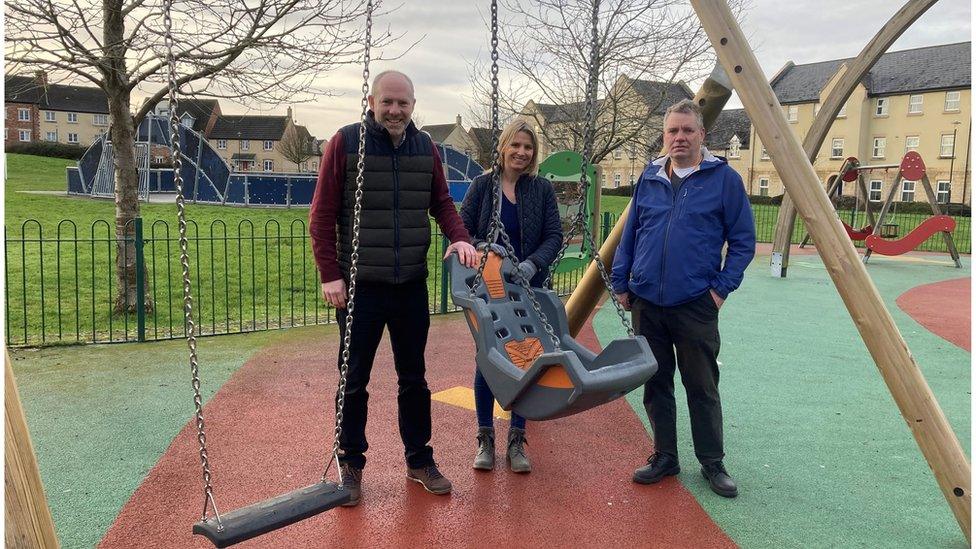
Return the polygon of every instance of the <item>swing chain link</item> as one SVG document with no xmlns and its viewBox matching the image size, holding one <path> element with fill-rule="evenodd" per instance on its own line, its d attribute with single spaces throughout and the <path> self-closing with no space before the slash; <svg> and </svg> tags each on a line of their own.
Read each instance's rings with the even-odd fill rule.
<svg viewBox="0 0 976 549">
<path fill-rule="evenodd" d="M 343 413 L 349 365 L 351 338 L 354 314 L 358 267 L 360 230 L 365 164 L 365 138 L 368 107 L 370 51 L 372 40 L 372 30 L 373 0 L 367 0 L 364 47 L 364 61 L 361 106 L 355 198 L 352 229 L 348 298 L 342 346 L 342 360 L 339 373 L 339 382 L 337 390 L 334 435 L 332 451 L 322 476 L 322 482 L 326 482 L 328 473 L 333 463 L 338 463 L 342 430 Z M 342 480 L 342 468 L 338 466 L 340 485 Z"/>
<path fill-rule="evenodd" d="M 176 63 L 172 30 L 172 0 L 164 0 L 164 39 L 168 71 L 168 90 L 171 157 L 177 196 L 176 199 L 179 235 L 180 261 L 182 267 L 184 314 L 185 328 L 194 394 L 195 418 L 200 459 L 202 464 L 205 498 L 202 516 L 203 521 L 207 520 L 208 507 L 212 507 L 219 532 L 223 527 L 213 494 L 212 477 L 207 450 L 196 341 L 188 246 L 187 226 L 183 188 L 181 148 L 179 132 L 180 124 L 178 109 L 178 85 L 176 75 Z"/>
<path fill-rule="evenodd" d="M 540 305 L 528 281 L 517 267 L 517 258 L 509 237 L 505 231 L 500 216 L 501 184 L 500 180 L 499 143 L 499 107 L 498 90 L 499 86 L 498 75 L 498 13 L 497 0 L 491 0 L 491 80 L 492 156 L 491 216 L 484 248 L 482 252 L 479 267 L 469 293 L 472 297 L 476 297 L 475 289 L 482 285 L 484 271 L 492 243 L 501 238 L 508 257 L 514 266 L 514 278 L 524 290 L 552 342 L 555 351 L 561 348 L 560 340 Z"/>
</svg>

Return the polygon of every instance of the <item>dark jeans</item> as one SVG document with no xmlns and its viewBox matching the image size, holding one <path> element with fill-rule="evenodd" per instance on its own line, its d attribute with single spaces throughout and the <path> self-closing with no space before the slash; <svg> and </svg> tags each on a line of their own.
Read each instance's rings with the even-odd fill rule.
<svg viewBox="0 0 976 549">
<path fill-rule="evenodd" d="M 652 426 L 656 451 L 677 457 L 676 408 L 674 394 L 674 373 L 677 365 L 686 392 L 696 457 L 703 465 L 724 459 L 722 409 L 718 388 L 719 372 L 717 361 L 720 345 L 718 326 L 718 310 L 710 293 L 706 293 L 690 302 L 672 307 L 659 307 L 639 298 L 635 298 L 632 310 L 635 331 L 646 338 L 658 363 L 658 371 L 644 386 L 644 405 Z"/>
<path fill-rule="evenodd" d="M 489 385 L 480 371 L 475 368 L 474 391 L 477 421 L 479 427 L 493 427 L 493 412 L 495 399 Z M 511 416 L 510 427 L 524 429 L 526 419 L 512 412 Z"/>
<path fill-rule="evenodd" d="M 365 432 L 367 418 L 368 384 L 375 355 L 385 326 L 389 332 L 398 382 L 398 406 L 399 430 L 405 449 L 405 456 L 408 467 L 417 468 L 433 464 L 433 451 L 429 444 L 431 436 L 431 394 L 425 379 L 425 363 L 424 354 L 429 326 L 428 295 L 425 279 L 396 285 L 361 282 L 357 284 L 343 416 L 340 444 L 340 461 L 362 469 L 366 462 L 365 453 L 368 447 Z M 337 316 L 340 332 L 340 347 L 338 363 L 341 368 L 346 310 L 339 310 Z"/>
</svg>

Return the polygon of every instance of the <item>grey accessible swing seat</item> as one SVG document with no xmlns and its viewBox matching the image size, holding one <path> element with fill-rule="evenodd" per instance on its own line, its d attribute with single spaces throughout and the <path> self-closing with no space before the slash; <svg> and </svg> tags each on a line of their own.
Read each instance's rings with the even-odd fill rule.
<svg viewBox="0 0 976 549">
<path fill-rule="evenodd" d="M 644 384 L 657 371 L 657 363 L 644 336 L 614 340 L 598 355 L 578 343 L 571 337 L 563 304 L 553 291 L 536 288 L 531 289 L 558 339 L 560 348 L 555 347 L 545 328 L 545 323 L 535 313 L 526 289 L 515 280 L 514 265 L 494 252 L 490 252 L 484 269 L 482 282 L 471 292 L 478 270 L 464 267 L 453 253 L 450 259 L 452 301 L 464 309 L 468 324 L 477 346 L 476 363 L 502 408 L 516 413 L 530 420 L 554 419 L 578 413 L 613 400 Z"/>
</svg>

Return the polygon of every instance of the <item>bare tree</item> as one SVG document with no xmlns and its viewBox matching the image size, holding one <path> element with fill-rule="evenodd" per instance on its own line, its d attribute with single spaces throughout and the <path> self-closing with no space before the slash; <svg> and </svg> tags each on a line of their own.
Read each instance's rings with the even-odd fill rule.
<svg viewBox="0 0 976 549">
<path fill-rule="evenodd" d="M 666 101 L 675 100 L 668 92 L 677 81 L 692 81 L 705 77 L 715 61 L 710 44 L 693 11 L 681 0 L 601 0 L 597 44 L 599 84 L 595 142 L 591 161 L 597 163 L 621 145 L 636 146 L 644 154 L 660 136 L 659 117 Z M 530 99 L 547 107 L 538 124 L 545 140 L 557 146 L 580 150 L 584 123 L 584 110 L 590 50 L 592 0 L 540 0 L 529 3 L 508 0 L 503 3 L 508 20 L 499 27 L 500 86 L 499 101 L 502 118 L 521 114 Z M 475 62 L 470 69 L 473 95 L 469 104 L 469 116 L 484 124 L 490 99 L 490 72 L 485 62 Z M 743 4 L 737 1 L 734 7 L 740 12 Z"/>
<path fill-rule="evenodd" d="M 167 93 L 167 62 L 164 46 L 162 1 L 158 0 L 6 0 L 5 47 L 9 73 L 26 66 L 51 73 L 54 78 L 92 83 L 106 92 L 111 123 L 110 135 L 115 153 L 115 183 L 118 293 L 115 310 L 134 310 L 138 299 L 135 288 L 134 218 L 139 215 L 138 178 L 134 148 L 135 131 L 141 121 Z M 246 104 L 273 105 L 310 100 L 329 91 L 314 86 L 317 79 L 337 67 L 361 60 L 364 4 L 350 0 L 182 0 L 172 5 L 177 81 L 182 94 L 230 98 Z M 150 96 L 132 115 L 132 93 L 138 89 Z M 376 46 L 381 47 L 396 39 L 388 32 L 374 34 Z"/>
<path fill-rule="evenodd" d="M 301 171 L 301 165 L 314 155 L 316 152 L 314 140 L 305 127 L 294 124 L 290 124 L 285 131 L 277 145 L 279 151 L 285 159 L 295 164 L 298 171 Z"/>
</svg>

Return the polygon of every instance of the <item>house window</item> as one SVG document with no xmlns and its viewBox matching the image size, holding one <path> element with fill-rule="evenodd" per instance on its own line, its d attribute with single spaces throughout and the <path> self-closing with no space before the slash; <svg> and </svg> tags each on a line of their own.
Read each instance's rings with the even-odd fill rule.
<svg viewBox="0 0 976 549">
<path fill-rule="evenodd" d="M 77 113 L 67 113 L 67 122 L 70 123 L 77 123 L 78 121 L 78 117 Z"/>
<path fill-rule="evenodd" d="M 619 173 L 614 173 L 613 180 L 614 184 L 614 188 L 619 188 L 621 181 L 621 174 Z"/>
<path fill-rule="evenodd" d="M 798 105 L 789 105 L 787 108 L 787 121 L 793 123 L 797 122 L 798 118 Z"/>
<path fill-rule="evenodd" d="M 847 108 L 846 102 L 841 108 L 839 112 L 838 113 L 836 118 L 846 118 Z"/>
<path fill-rule="evenodd" d="M 45 121 L 50 122 L 55 122 L 56 120 L 56 113 L 53 111 L 45 111 Z"/>
<path fill-rule="evenodd" d="M 185 127 L 191 129 L 192 129 L 195 119 L 191 116 L 187 114 L 181 120 L 181 124 Z"/>
<path fill-rule="evenodd" d="M 79 143 L 78 133 L 68 133 L 67 140 L 68 143 L 72 143 L 75 144 Z"/>
<path fill-rule="evenodd" d="M 870 180 L 869 201 L 874 202 L 881 202 L 882 198 L 882 192 L 883 180 Z"/>
<path fill-rule="evenodd" d="M 635 184 L 635 174 L 633 173 L 632 172 L 629 176 L 629 185 L 632 186 Z"/>
<path fill-rule="evenodd" d="M 18 121 L 31 121 L 30 114 L 30 109 L 24 108 L 18 108 Z"/>
<path fill-rule="evenodd" d="M 961 92 L 957 91 L 950 91 L 946 93 L 944 107 L 944 111 L 959 111 L 960 107 L 960 98 Z"/>
<path fill-rule="evenodd" d="M 217 148 L 221 150 L 226 150 L 227 148 L 227 140 L 225 139 L 218 139 L 217 142 Z"/>
<path fill-rule="evenodd" d="M 954 156 L 954 134 L 942 134 L 941 136 L 940 157 L 947 158 Z"/>
<path fill-rule="evenodd" d="M 264 160 L 263 165 L 264 171 L 269 172 L 275 171 L 274 170 L 273 160 Z"/>
<path fill-rule="evenodd" d="M 733 135 L 729 143 L 729 152 L 728 154 L 729 158 L 740 158 L 741 154 L 741 142 L 737 135 Z"/>
<path fill-rule="evenodd" d="M 761 160 L 769 160 L 769 156 L 767 151 L 764 145 L 761 149 Z"/>
<path fill-rule="evenodd" d="M 922 114 L 923 99 L 923 95 L 919 94 L 914 94 L 909 96 L 909 103 L 908 114 Z"/>
<path fill-rule="evenodd" d="M 250 148 L 250 142 L 247 140 L 241 140 L 240 143 L 240 150 L 243 151 L 248 151 Z"/>
<path fill-rule="evenodd" d="M 46 133 L 46 137 L 45 137 L 47 141 L 56 142 L 57 140 L 57 131 L 47 131 Z"/>
<path fill-rule="evenodd" d="M 93 125 L 98 126 L 107 126 L 109 122 L 107 114 L 93 114 Z"/>
<path fill-rule="evenodd" d="M 888 108 L 889 102 L 888 98 L 877 98 L 875 108 L 875 116 L 888 116 Z"/>
<path fill-rule="evenodd" d="M 273 150 L 274 141 L 270 140 L 265 140 L 263 146 L 263 147 L 265 151 L 269 151 Z"/>
<path fill-rule="evenodd" d="M 769 196 L 769 178 L 759 178 L 759 190 L 760 196 Z"/>
<path fill-rule="evenodd" d="M 622 157 L 622 151 L 618 146 L 613 152 L 613 158 L 616 159 L 621 159 Z"/>
<path fill-rule="evenodd" d="M 919 147 L 920 141 L 920 136 L 906 136 L 905 141 L 905 152 L 913 151 L 917 151 Z"/>
<path fill-rule="evenodd" d="M 313 161 L 311 164 L 311 171 L 313 172 L 317 172 L 318 166 L 316 161 Z"/>
<path fill-rule="evenodd" d="M 951 181 L 938 181 L 937 184 L 937 194 L 936 192 L 937 203 L 942 204 L 948 204 L 950 199 Z"/>
<path fill-rule="evenodd" d="M 162 156 L 153 156 L 153 163 L 156 164 L 160 164 L 164 162 L 164 157 Z"/>
<path fill-rule="evenodd" d="M 844 138 L 833 138 L 831 144 L 831 158 L 842 158 L 844 153 Z"/>
<path fill-rule="evenodd" d="M 905 180 L 902 187 L 901 202 L 914 202 L 915 187 L 916 181 L 911 181 Z"/>
<path fill-rule="evenodd" d="M 875 137 L 873 141 L 872 158 L 884 158 L 885 154 L 886 142 L 886 138 L 882 137 Z"/>
<path fill-rule="evenodd" d="M 19 130 L 19 140 L 22 142 L 27 142 L 31 141 L 31 130 Z"/>
</svg>

